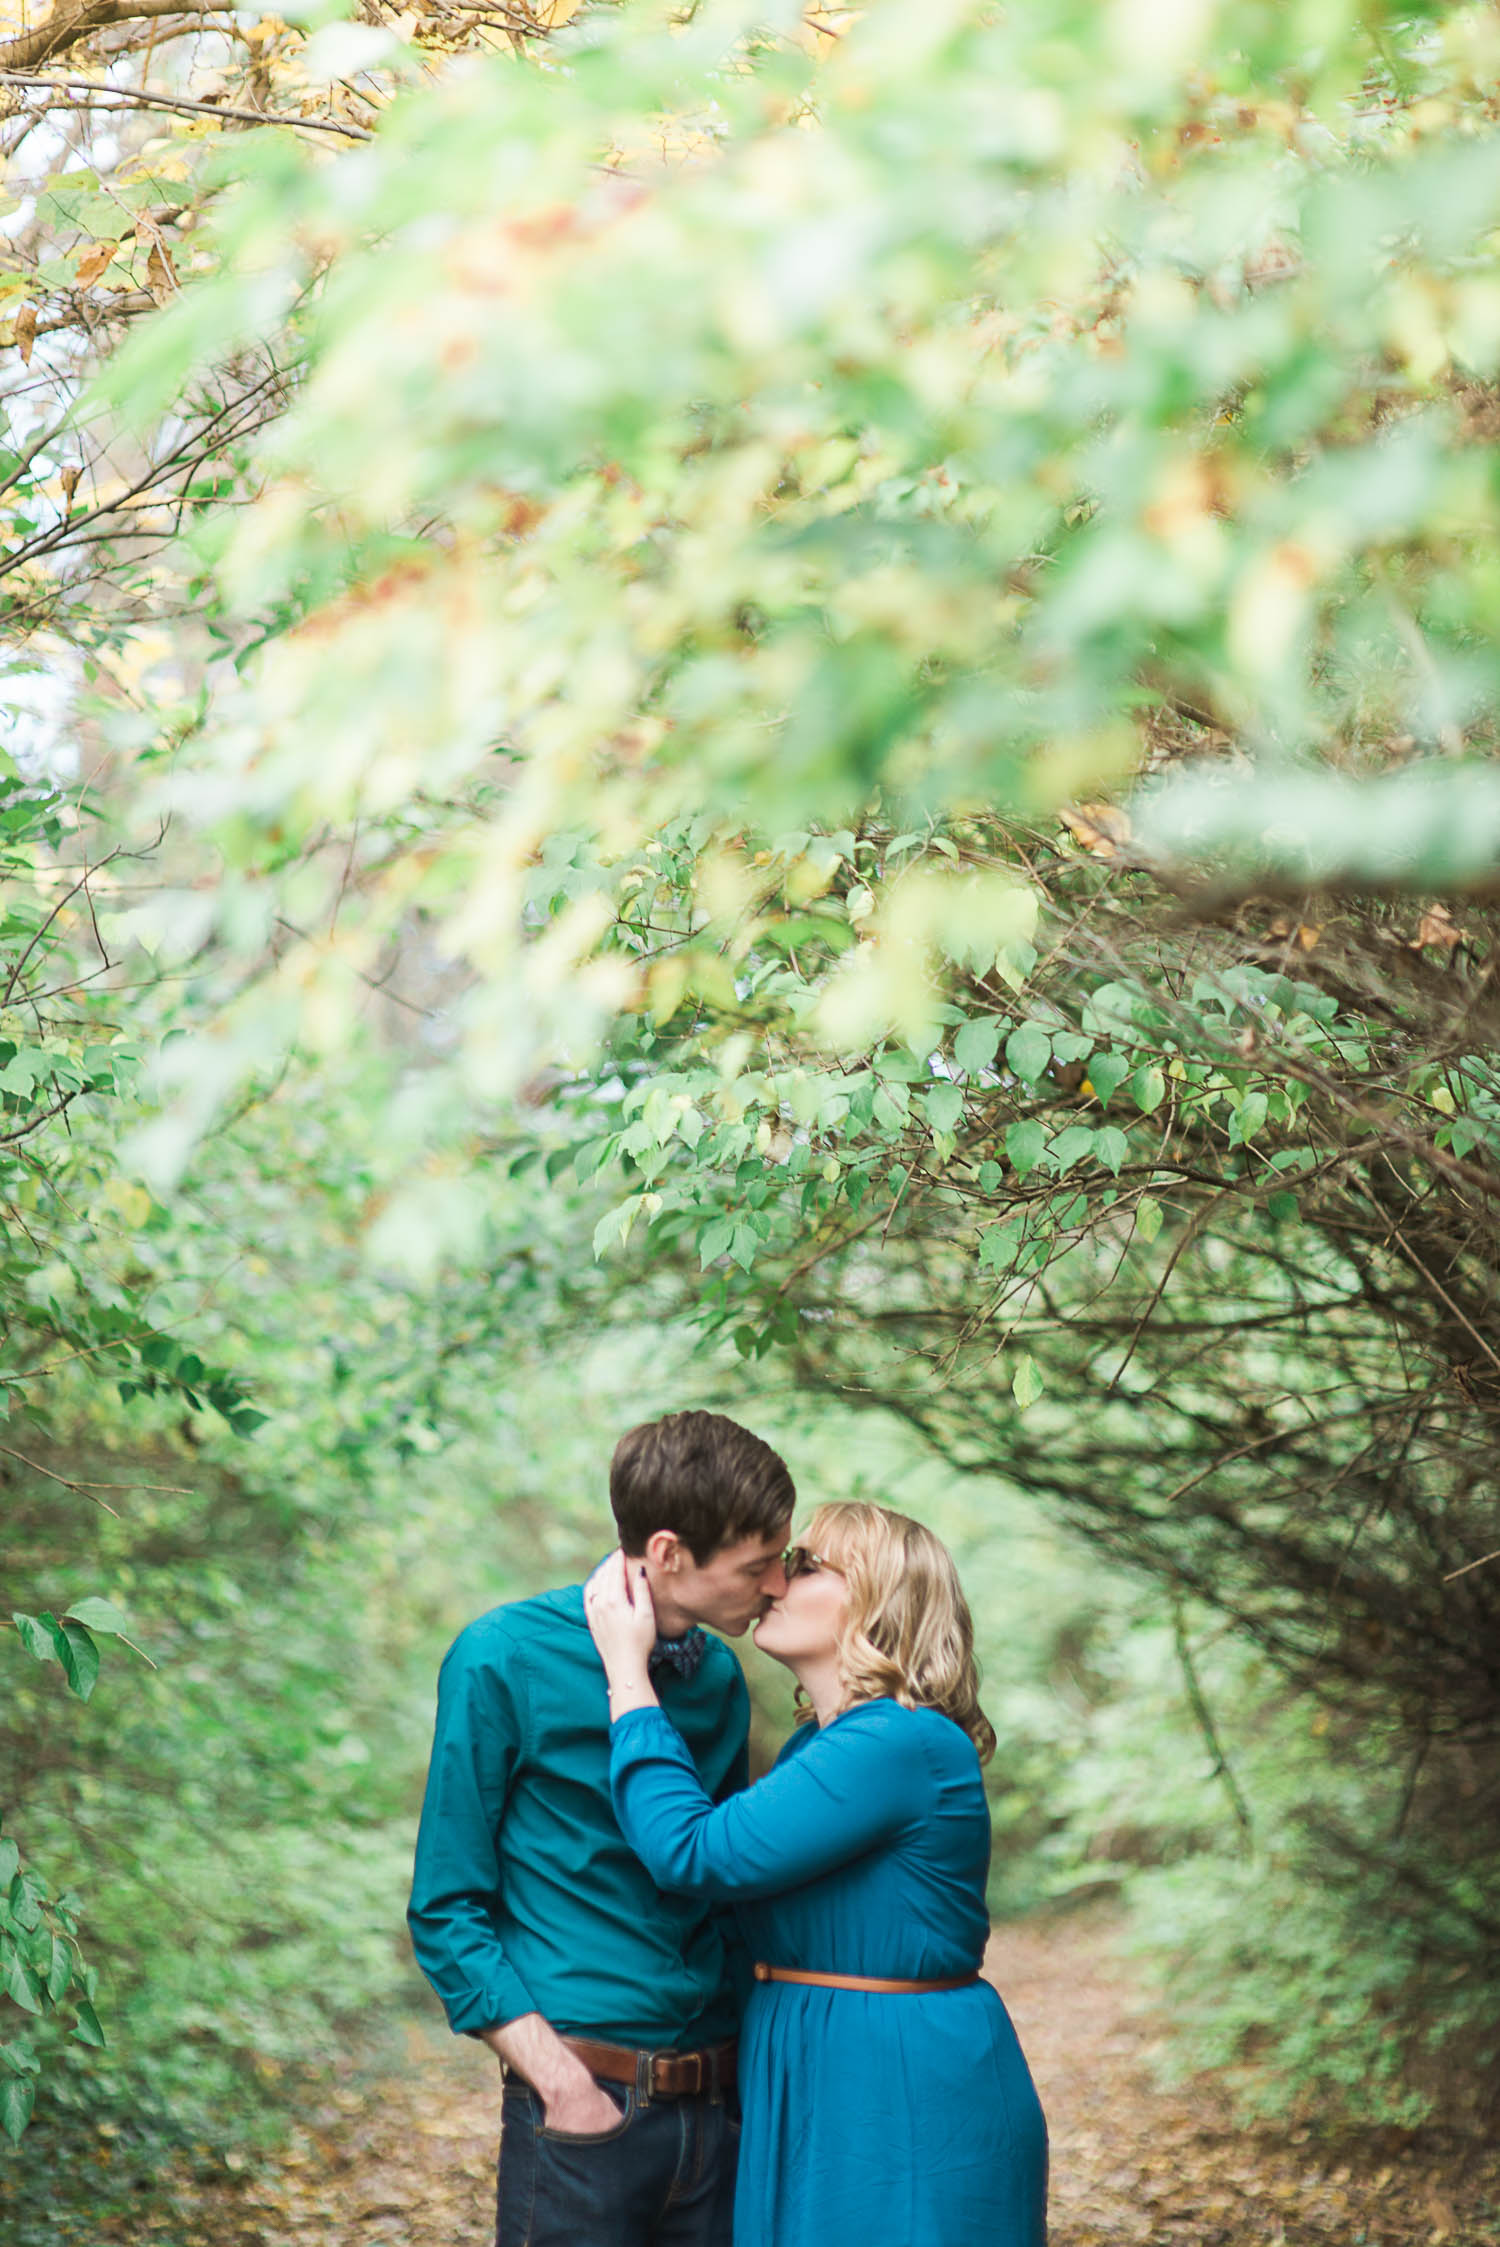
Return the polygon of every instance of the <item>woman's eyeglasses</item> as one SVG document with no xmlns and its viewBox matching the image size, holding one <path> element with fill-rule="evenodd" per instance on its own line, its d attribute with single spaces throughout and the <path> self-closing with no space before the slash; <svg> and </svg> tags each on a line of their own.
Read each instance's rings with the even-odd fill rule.
<svg viewBox="0 0 1500 2247">
<path fill-rule="evenodd" d="M 825 1557 L 802 1545 L 794 1544 L 783 1553 L 782 1562 L 786 1578 L 789 1583 L 800 1576 L 819 1572 L 833 1566 Z"/>
</svg>

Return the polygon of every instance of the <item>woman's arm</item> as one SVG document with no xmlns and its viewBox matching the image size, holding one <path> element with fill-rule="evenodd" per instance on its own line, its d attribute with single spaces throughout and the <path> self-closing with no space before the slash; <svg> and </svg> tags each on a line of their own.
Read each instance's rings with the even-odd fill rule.
<svg viewBox="0 0 1500 2247">
<path fill-rule="evenodd" d="M 850 1711 L 754 1785 L 717 1807 L 707 1798 L 685 1742 L 659 1709 L 636 1708 L 612 1724 L 611 1784 L 616 1813 L 626 1837 L 662 1889 L 724 1900 L 778 1893 L 853 1861 L 929 1812 L 934 1783 L 914 1728 L 887 1722 L 884 1703 Z"/>
<path fill-rule="evenodd" d="M 621 1552 L 612 1554 L 595 1569 L 584 1587 L 584 1613 L 606 1672 L 611 1720 L 635 1709 L 660 1707 L 649 1673 L 649 1658 L 657 1636 L 654 1605 L 644 1565 Z"/>
</svg>

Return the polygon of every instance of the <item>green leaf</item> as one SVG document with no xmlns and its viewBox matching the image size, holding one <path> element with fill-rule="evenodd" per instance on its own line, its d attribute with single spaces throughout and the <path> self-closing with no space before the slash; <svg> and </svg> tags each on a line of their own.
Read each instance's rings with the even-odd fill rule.
<svg viewBox="0 0 1500 2247">
<path fill-rule="evenodd" d="M 1130 1063 L 1120 1055 L 1107 1051 L 1094 1053 L 1088 1064 L 1087 1080 L 1102 1105 L 1107 1105 L 1116 1090 L 1130 1073 Z"/>
<path fill-rule="evenodd" d="M 88 1630 L 118 1635 L 126 1630 L 126 1619 L 122 1611 L 106 1598 L 94 1594 L 69 1604 L 65 1612 L 65 1622 L 70 1619 L 84 1625 Z"/>
<path fill-rule="evenodd" d="M 1269 1196 L 1266 1205 L 1269 1216 L 1277 1222 L 1295 1220 L 1299 1215 L 1299 1205 L 1297 1197 L 1293 1192 L 1282 1190 Z"/>
<path fill-rule="evenodd" d="M 13 2143 L 19 2143 L 34 2110 L 36 2094 L 35 2084 L 29 2080 L 13 2076 L 0 2083 L 0 2127 Z"/>
<path fill-rule="evenodd" d="M 1137 1234 L 1147 1245 L 1154 1241 L 1161 1232 L 1163 1221 L 1163 1211 L 1160 1203 L 1151 1195 L 1143 1195 L 1136 1207 L 1135 1225 Z"/>
<path fill-rule="evenodd" d="M 70 1946 L 63 1940 L 53 1937 L 50 1958 L 46 1973 L 46 1990 L 50 2000 L 55 2006 L 65 1993 L 72 1977 L 73 1955 Z"/>
<path fill-rule="evenodd" d="M 40 1876 L 28 1867 L 13 1877 L 8 1894 L 7 1906 L 13 1926 L 27 1932 L 33 1931 L 42 1923 L 46 1886 Z"/>
<path fill-rule="evenodd" d="M 1051 1042 L 1047 1033 L 1034 1024 L 1025 1024 L 1011 1034 L 1006 1044 L 1006 1061 L 1015 1075 L 1027 1082 L 1034 1082 L 1046 1068 L 1051 1055 Z"/>
<path fill-rule="evenodd" d="M 1034 1119 L 1025 1119 L 1008 1126 L 1005 1137 L 1006 1153 L 1018 1177 L 1024 1177 L 1040 1162 L 1046 1143 L 1046 1133 L 1042 1124 Z"/>
<path fill-rule="evenodd" d="M 1131 1096 L 1142 1113 L 1149 1114 L 1159 1107 L 1165 1097 L 1166 1085 L 1162 1069 L 1154 1064 L 1138 1067 L 1130 1081 Z"/>
<path fill-rule="evenodd" d="M 1052 1140 L 1048 1153 L 1059 1175 L 1063 1174 L 1075 1163 L 1093 1150 L 1096 1134 L 1092 1127 L 1072 1125 L 1067 1127 Z"/>
<path fill-rule="evenodd" d="M 58 1651 L 70 1689 L 85 1702 L 90 1697 L 99 1673 L 100 1659 L 96 1645 L 89 1631 L 78 1622 L 64 1622 L 60 1627 Z"/>
<path fill-rule="evenodd" d="M 34 2015 L 41 2014 L 40 1982 L 18 1955 L 13 1954 L 5 1960 L 0 1970 L 0 1988 L 23 2010 Z"/>
<path fill-rule="evenodd" d="M 0 1840 L 0 1890 L 8 1890 L 11 1882 L 19 1866 L 19 1850 L 15 1841 L 7 1837 Z"/>
<path fill-rule="evenodd" d="M 977 1073 L 991 1063 L 998 1048 L 1003 1022 L 996 1017 L 980 1017 L 966 1021 L 953 1040 L 953 1056 L 956 1065 L 969 1074 Z"/>
<path fill-rule="evenodd" d="M 987 1195 L 995 1193 L 1003 1184 L 1004 1174 L 1000 1165 L 991 1159 L 980 1164 L 977 1176 L 977 1181 L 981 1192 Z"/>
<path fill-rule="evenodd" d="M 711 1220 L 703 1229 L 698 1240 L 700 1270 L 704 1269 L 726 1251 L 733 1234 L 735 1221 L 732 1217 L 721 1216 Z"/>
<path fill-rule="evenodd" d="M 1125 1133 L 1115 1126 L 1103 1126 L 1094 1133 L 1094 1155 L 1101 1165 L 1117 1177 L 1129 1151 L 1129 1142 Z"/>
<path fill-rule="evenodd" d="M 1044 1391 L 1044 1380 L 1034 1358 L 1027 1353 L 1021 1359 L 1013 1376 L 1011 1386 L 1014 1399 L 1019 1409 L 1024 1412 L 1040 1398 Z"/>
<path fill-rule="evenodd" d="M 922 1104 L 933 1132 L 954 1133 L 963 1118 L 965 1104 L 959 1087 L 950 1083 L 940 1083 L 932 1086 L 922 1097 Z"/>
<path fill-rule="evenodd" d="M 77 2021 L 74 2034 L 83 2043 L 96 2048 L 106 2048 L 106 2039 L 92 2003 L 87 1998 L 80 1998 L 76 2004 Z"/>
<path fill-rule="evenodd" d="M 615 1206 L 599 1219 L 593 1231 L 593 1252 L 596 1260 L 600 1259 L 608 1248 L 616 1244 L 623 1245 L 627 1240 L 639 1208 L 640 1196 L 631 1196 Z"/>
<path fill-rule="evenodd" d="M 58 1627 L 50 1613 L 35 1617 L 17 1612 L 12 1614 L 12 1620 L 28 1652 L 39 1662 L 60 1659 L 57 1641 Z"/>
<path fill-rule="evenodd" d="M 981 1234 L 978 1259 L 981 1270 L 1010 1269 L 1023 1235 L 1023 1226 L 1013 1221 L 987 1227 Z"/>
<path fill-rule="evenodd" d="M 1267 1097 L 1263 1092 L 1253 1091 L 1246 1094 L 1231 1118 L 1228 1133 L 1230 1145 L 1240 1144 L 1250 1139 L 1265 1123 L 1267 1114 Z"/>
<path fill-rule="evenodd" d="M 0 1091 L 18 1095 L 29 1094 L 49 1070 L 48 1055 L 36 1049 L 22 1048 L 0 1070 Z"/>
</svg>

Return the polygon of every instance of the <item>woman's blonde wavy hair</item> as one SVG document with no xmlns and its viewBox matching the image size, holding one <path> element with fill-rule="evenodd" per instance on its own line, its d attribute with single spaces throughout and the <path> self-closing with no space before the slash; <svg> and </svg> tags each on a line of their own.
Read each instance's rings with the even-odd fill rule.
<svg viewBox="0 0 1500 2247">
<path fill-rule="evenodd" d="M 974 1655 L 972 1617 L 949 1552 L 931 1530 L 898 1512 L 868 1502 L 839 1502 L 818 1508 L 800 1542 L 840 1571 L 847 1585 L 848 1603 L 838 1642 L 838 1668 L 847 1706 L 885 1696 L 907 1707 L 933 1707 L 968 1733 L 983 1763 L 994 1753 L 997 1737 L 978 1703 L 979 1673 Z M 800 1708 L 797 1722 L 810 1720 L 812 1709 Z"/>
</svg>

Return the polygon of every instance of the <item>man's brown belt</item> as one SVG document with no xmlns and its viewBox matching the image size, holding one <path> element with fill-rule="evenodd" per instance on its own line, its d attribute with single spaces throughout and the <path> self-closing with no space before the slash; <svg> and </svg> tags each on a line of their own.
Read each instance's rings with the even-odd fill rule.
<svg viewBox="0 0 1500 2247">
<path fill-rule="evenodd" d="M 640 2100 L 705 2094 L 716 2099 L 733 2093 L 736 2085 L 736 2044 L 733 2040 L 708 2049 L 687 2052 L 640 2050 L 597 2041 L 566 2037 L 561 2040 L 597 2079 L 633 2086 Z"/>
<path fill-rule="evenodd" d="M 821 1972 L 784 1969 L 757 1962 L 753 1968 L 756 1981 L 801 1984 L 815 1987 L 885 1994 L 929 1994 L 969 1987 L 981 1980 L 977 1970 L 959 1977 L 925 1981 L 863 1977 Z"/>
</svg>

